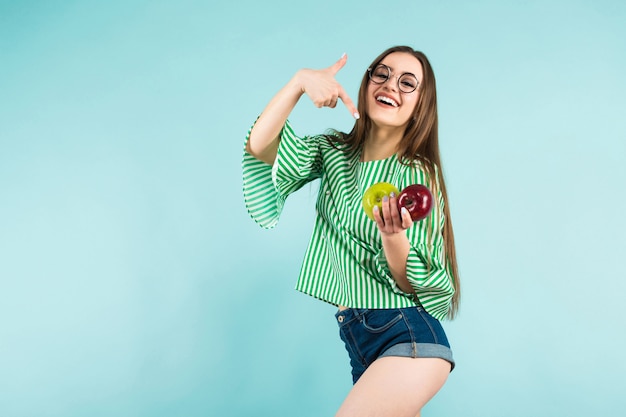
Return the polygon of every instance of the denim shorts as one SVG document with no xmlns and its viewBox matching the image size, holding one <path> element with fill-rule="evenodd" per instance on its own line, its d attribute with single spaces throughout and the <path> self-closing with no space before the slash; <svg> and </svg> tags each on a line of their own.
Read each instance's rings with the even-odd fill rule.
<svg viewBox="0 0 626 417">
<path fill-rule="evenodd" d="M 356 383 L 368 366 L 378 358 L 388 356 L 394 356 L 418 358 L 441 358 L 449 362 L 453 371 L 455 364 L 448 340 L 439 320 L 435 319 L 420 306 L 415 307 L 390 309 L 354 309 L 350 308 L 336 313 L 336 317 L 340 330 L 340 335 L 349 354 L 352 370 L 353 382 Z"/>
</svg>

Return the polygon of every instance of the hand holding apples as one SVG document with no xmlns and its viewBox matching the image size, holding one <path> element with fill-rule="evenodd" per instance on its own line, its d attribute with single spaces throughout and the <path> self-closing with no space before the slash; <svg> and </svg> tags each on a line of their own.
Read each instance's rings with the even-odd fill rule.
<svg viewBox="0 0 626 417">
<path fill-rule="evenodd" d="M 364 210 L 370 219 L 376 221 L 374 214 L 374 208 L 377 207 L 379 213 L 383 213 L 383 202 L 386 196 L 389 199 L 397 195 L 397 199 L 396 204 L 398 212 L 401 213 L 403 208 L 408 212 L 413 222 L 422 220 L 429 215 L 433 204 L 433 198 L 432 194 L 426 186 L 419 184 L 409 185 L 400 192 L 393 184 L 382 182 L 373 185 L 365 191 L 362 202 Z"/>
</svg>

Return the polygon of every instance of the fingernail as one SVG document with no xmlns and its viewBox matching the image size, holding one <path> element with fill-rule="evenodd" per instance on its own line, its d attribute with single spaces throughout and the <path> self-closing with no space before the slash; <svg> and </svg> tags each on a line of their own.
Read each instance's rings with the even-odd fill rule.
<svg viewBox="0 0 626 417">
<path fill-rule="evenodd" d="M 373 209 L 374 212 L 378 212 L 379 211 L 379 207 L 378 206 L 374 206 Z"/>
<path fill-rule="evenodd" d="M 353 113 L 353 117 L 356 119 L 360 119 L 360 114 L 357 112 L 359 111 Z"/>
<path fill-rule="evenodd" d="M 386 202 L 390 199 L 389 198 L 388 196 L 384 196 L 382 201 L 385 202 Z"/>
<path fill-rule="evenodd" d="M 345 51 L 341 56 L 340 60 L 341 59 L 343 59 L 346 55 Z"/>
<path fill-rule="evenodd" d="M 391 192 L 390 194 L 390 198 L 394 198 L 396 196 L 395 193 L 396 192 Z"/>
<path fill-rule="evenodd" d="M 407 211 L 406 207 L 402 207 L 401 210 L 401 215 L 404 215 L 408 213 L 408 209 Z"/>
</svg>

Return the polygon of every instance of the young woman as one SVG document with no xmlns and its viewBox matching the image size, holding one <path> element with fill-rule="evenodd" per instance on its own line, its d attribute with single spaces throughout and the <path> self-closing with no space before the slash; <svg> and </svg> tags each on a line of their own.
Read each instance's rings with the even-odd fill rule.
<svg viewBox="0 0 626 417">
<path fill-rule="evenodd" d="M 438 142 L 436 89 L 433 71 L 425 54 L 401 45 L 384 51 L 365 72 L 360 88 L 357 108 L 334 76 L 347 62 L 345 54 L 332 66 L 321 70 L 301 69 L 272 99 L 248 133 L 243 160 L 244 194 L 248 211 L 262 227 L 270 228 L 276 224 L 287 196 L 314 179 L 321 179 L 315 224 L 296 289 L 339 307 L 336 319 L 351 362 L 354 386 L 336 416 L 419 416 L 422 408 L 441 388 L 454 366 L 453 356 L 440 320 L 454 317 L 458 308 L 459 286 L 452 227 L 446 190 L 441 168 Z M 352 132 L 297 137 L 287 119 L 302 95 L 307 95 L 317 107 L 335 107 L 340 99 L 356 120 Z M 362 195 L 368 187 L 379 182 L 388 182 L 400 189 L 415 183 L 427 185 L 435 197 L 434 209 L 426 219 L 414 223 L 406 209 L 398 209 L 396 195 L 384 198 L 381 210 L 374 209 L 373 222 L 362 209 Z"/>
</svg>

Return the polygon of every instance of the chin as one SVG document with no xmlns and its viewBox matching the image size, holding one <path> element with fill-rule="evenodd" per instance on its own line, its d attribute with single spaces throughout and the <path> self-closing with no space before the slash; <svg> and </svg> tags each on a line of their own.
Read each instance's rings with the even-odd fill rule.
<svg viewBox="0 0 626 417">
<path fill-rule="evenodd" d="M 373 125 L 380 128 L 405 128 L 408 124 L 408 119 L 405 118 L 401 119 L 397 117 L 381 117 L 378 115 L 374 115 L 374 117 L 370 116 Z"/>
<path fill-rule="evenodd" d="M 375 109 L 371 109 L 368 113 L 369 118 L 372 122 L 372 124 L 381 127 L 398 127 L 407 126 L 410 117 L 404 117 L 396 112 L 382 111 L 376 107 Z"/>
</svg>

